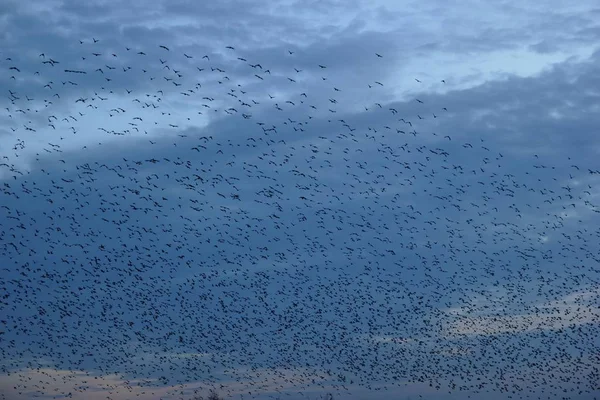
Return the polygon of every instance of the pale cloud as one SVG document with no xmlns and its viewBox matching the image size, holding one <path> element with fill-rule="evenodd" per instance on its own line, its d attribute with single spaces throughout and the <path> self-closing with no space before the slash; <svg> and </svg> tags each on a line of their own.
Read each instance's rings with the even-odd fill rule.
<svg viewBox="0 0 600 400">
<path fill-rule="evenodd" d="M 375 336 L 371 338 L 369 338 L 372 342 L 381 343 L 403 344 L 406 344 L 414 342 L 414 339 L 401 337 L 391 336 Z"/>
<path fill-rule="evenodd" d="M 106 399 L 107 395 L 114 400 L 122 400 L 133 396 L 145 400 L 155 399 L 159 396 L 167 395 L 174 388 L 148 387 L 143 386 L 155 381 L 151 379 L 139 380 L 124 380 L 116 375 L 93 375 L 85 372 L 44 368 L 42 369 L 26 369 L 14 371 L 9 374 L 0 376 L 0 392 L 10 399 L 49 398 L 56 398 L 50 396 L 59 396 L 58 398 L 85 399 L 97 400 Z"/>
<path fill-rule="evenodd" d="M 143 400 L 168 399 L 190 398 L 195 395 L 206 395 L 211 390 L 215 390 L 227 398 L 249 395 L 253 398 L 264 399 L 276 394 L 288 392 L 301 393 L 308 384 L 321 387 L 319 391 L 311 389 L 312 393 L 324 393 L 340 387 L 331 383 L 331 377 L 324 371 L 296 367 L 292 368 L 240 368 L 233 371 L 223 371 L 204 381 L 191 381 L 184 384 L 164 385 L 160 379 L 127 379 L 114 374 L 92 374 L 87 372 L 46 368 L 17 370 L 5 375 L 0 375 L 0 395 L 9 396 L 10 400 L 37 398 L 67 398 L 77 400 L 104 400 L 108 398 L 115 400 L 138 398 Z M 184 358 L 199 356 L 195 354 L 174 354 L 167 357 Z"/>
<path fill-rule="evenodd" d="M 493 306 L 495 301 L 471 303 L 475 311 L 464 308 L 455 308 L 445 310 L 453 321 L 446 324 L 444 331 L 445 337 L 455 337 L 465 335 L 496 335 L 509 333 L 513 334 L 544 330 L 556 331 L 561 329 L 590 323 L 595 324 L 600 323 L 600 307 L 596 304 L 600 298 L 600 289 L 575 292 L 558 300 L 535 304 L 528 307 L 531 311 L 525 313 L 508 315 Z"/>
</svg>

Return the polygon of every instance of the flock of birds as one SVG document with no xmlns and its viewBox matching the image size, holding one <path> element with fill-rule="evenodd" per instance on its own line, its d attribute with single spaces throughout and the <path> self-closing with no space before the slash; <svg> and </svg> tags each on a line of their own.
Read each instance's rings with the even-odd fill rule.
<svg viewBox="0 0 600 400">
<path fill-rule="evenodd" d="M 598 390 L 599 374 L 597 308 L 600 230 L 592 230 L 583 220 L 598 221 L 597 187 L 592 186 L 600 171 L 567 159 L 567 170 L 537 154 L 525 167 L 481 138 L 463 138 L 427 130 L 457 116 L 449 106 L 439 105 L 427 94 L 390 104 L 375 100 L 387 86 L 383 78 L 361 83 L 363 96 L 338 84 L 326 65 L 308 62 L 290 49 L 277 64 L 290 67 L 282 71 L 229 45 L 216 54 L 192 54 L 162 45 L 152 49 L 106 47 L 96 38 L 73 44 L 81 53 L 69 60 L 45 52 L 20 65 L 26 55 L 3 55 L 0 61 L 7 93 L 0 117 L 16 142 L 12 149 L 0 149 L 0 348 L 2 373 L 20 377 L 13 389 L 27 399 L 53 393 L 51 375 L 35 383 L 24 371 L 65 370 L 73 380 L 85 373 L 86 381 L 59 391 L 62 397 L 75 397 L 100 385 L 105 376 L 117 374 L 125 383 L 105 386 L 108 400 L 128 391 L 139 396 L 169 385 L 173 398 L 189 398 L 196 383 L 243 396 L 305 394 L 318 387 L 343 393 L 358 385 L 377 391 L 415 384 L 438 391 L 478 393 L 501 392 L 528 398 L 541 390 L 567 399 Z M 577 296 L 576 306 L 561 315 L 569 295 L 583 288 L 596 295 Z M 518 326 L 498 326 L 510 314 L 525 315 Z M 530 305 L 536 293 L 554 308 Z M 385 55 L 372 53 L 372 63 L 385 62 Z M 101 134 L 108 138 L 92 146 L 90 138 Z M 22 160 L 34 149 L 34 167 Z M 559 327 L 550 335 L 541 320 Z M 415 77 L 416 93 L 424 81 Z"/>
</svg>

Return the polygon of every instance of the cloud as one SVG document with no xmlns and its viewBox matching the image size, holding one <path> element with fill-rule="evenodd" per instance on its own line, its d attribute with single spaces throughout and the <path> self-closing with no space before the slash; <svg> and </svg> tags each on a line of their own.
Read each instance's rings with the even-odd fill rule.
<svg viewBox="0 0 600 400">
<path fill-rule="evenodd" d="M 311 390 L 313 394 L 323 394 L 328 390 L 335 390 L 325 372 L 298 368 L 292 370 L 287 368 L 251 369 L 240 368 L 233 375 L 226 372 L 212 376 L 206 380 L 190 381 L 183 384 L 165 384 L 163 379 L 133 379 L 113 374 L 96 375 L 81 371 L 61 370 L 50 368 L 40 368 L 36 369 L 24 369 L 0 376 L 0 396 L 10 396 L 5 398 L 15 399 L 22 398 L 52 398 L 85 399 L 106 399 L 107 395 L 111 400 L 122 400 L 134 397 L 142 399 L 154 399 L 158 398 L 173 399 L 183 396 L 190 398 L 196 395 L 205 396 L 212 390 L 227 398 L 248 395 L 253 397 L 266 399 L 272 395 L 289 391 L 301 392 L 308 382 L 322 386 L 319 390 Z"/>
<path fill-rule="evenodd" d="M 542 330 L 560 331 L 564 328 L 587 324 L 597 324 L 600 319 L 600 310 L 597 305 L 600 295 L 600 288 L 572 293 L 558 300 L 543 302 L 536 305 L 528 306 L 529 312 L 518 314 L 506 314 L 504 308 L 495 308 L 493 302 L 485 303 L 490 306 L 475 303 L 471 305 L 470 309 L 462 307 L 446 310 L 449 315 L 453 317 L 454 321 L 448 323 L 444 330 L 447 337 L 454 337 L 464 335 L 496 335 L 535 332 Z"/>
</svg>

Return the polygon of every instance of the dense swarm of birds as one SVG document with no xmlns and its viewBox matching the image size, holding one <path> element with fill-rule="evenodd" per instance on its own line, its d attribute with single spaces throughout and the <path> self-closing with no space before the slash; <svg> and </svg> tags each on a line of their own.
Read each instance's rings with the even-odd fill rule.
<svg viewBox="0 0 600 400">
<path fill-rule="evenodd" d="M 65 370 L 71 378 L 85 376 L 85 382 L 59 392 L 62 397 L 80 396 L 112 374 L 126 383 L 106 387 L 109 397 L 141 387 L 148 393 L 169 385 L 172 398 L 190 398 L 194 382 L 248 399 L 261 394 L 307 393 L 314 387 L 344 393 L 356 385 L 375 391 L 417 383 L 436 391 L 475 393 L 504 392 L 523 398 L 541 390 L 569 399 L 599 389 L 598 350 L 600 231 L 576 225 L 585 218 L 598 222 L 598 168 L 570 161 L 570 169 L 557 168 L 556 160 L 536 154 L 524 168 L 483 139 L 429 131 L 434 121 L 442 132 L 445 120 L 456 118 L 450 105 L 438 104 L 419 87 L 426 79 L 414 78 L 416 97 L 388 104 L 376 96 L 386 84 L 383 77 L 360 83 L 370 95 L 360 96 L 338 84 L 326 65 L 306 61 L 299 47 L 281 55 L 289 69 L 280 71 L 238 46 L 224 46 L 221 52 L 198 54 L 165 45 L 148 48 L 104 46 L 99 38 L 74 43 L 78 56 L 67 61 L 50 53 L 1 55 L 3 120 L 17 141 L 13 149 L 0 149 L 0 348 L 2 373 L 21 377 L 13 388 L 28 399 L 51 393 L 50 375 L 33 382 L 22 370 Z M 40 149 L 29 166 L 23 154 L 35 144 Z M 385 52 L 371 53 L 373 66 L 386 61 Z M 92 146 L 88 137 L 101 133 L 108 139 Z"/>
</svg>

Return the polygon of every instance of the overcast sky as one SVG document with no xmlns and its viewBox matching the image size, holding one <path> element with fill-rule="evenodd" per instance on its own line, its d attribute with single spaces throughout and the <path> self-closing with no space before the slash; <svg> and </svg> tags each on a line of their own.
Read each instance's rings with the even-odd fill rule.
<svg viewBox="0 0 600 400">
<path fill-rule="evenodd" d="M 600 396 L 600 162 L 600 72 L 600 10 L 593 1 L 564 2 L 396 1 L 100 1 L 3 1 L 0 9 L 0 399 L 39 398 L 108 399 L 186 399 L 214 388 L 229 399 L 316 398 L 330 392 L 344 399 L 431 399 L 559 397 L 590 400 Z"/>
</svg>

